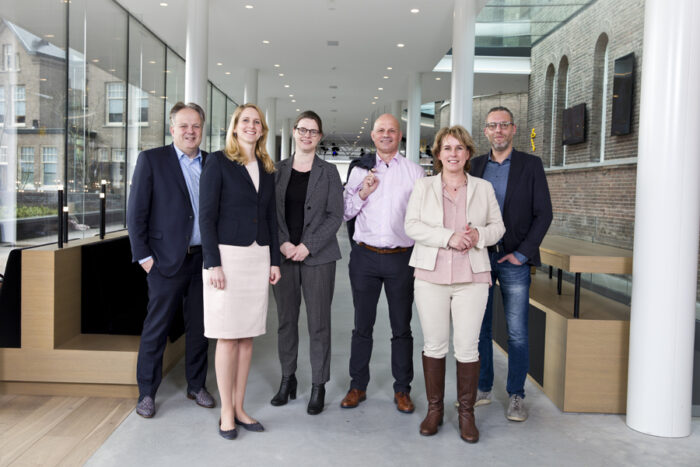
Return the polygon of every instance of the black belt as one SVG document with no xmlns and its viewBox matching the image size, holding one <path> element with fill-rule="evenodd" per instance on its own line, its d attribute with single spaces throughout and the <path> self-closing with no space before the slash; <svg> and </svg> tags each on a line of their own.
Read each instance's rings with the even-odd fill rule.
<svg viewBox="0 0 700 467">
<path fill-rule="evenodd" d="M 488 247 L 488 252 L 491 253 L 505 253 L 505 249 L 503 244 L 501 243 Z"/>
<path fill-rule="evenodd" d="M 406 252 L 410 249 L 406 247 L 386 248 L 380 248 L 368 245 L 358 241 L 358 245 L 363 247 L 378 254 L 387 254 L 402 253 Z"/>
<path fill-rule="evenodd" d="M 202 252 L 202 246 L 200 245 L 192 245 L 187 247 L 187 254 L 190 255 L 197 254 Z"/>
</svg>

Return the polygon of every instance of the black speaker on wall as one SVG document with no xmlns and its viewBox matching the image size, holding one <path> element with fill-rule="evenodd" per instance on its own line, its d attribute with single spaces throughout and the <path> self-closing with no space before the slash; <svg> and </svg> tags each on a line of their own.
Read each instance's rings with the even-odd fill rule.
<svg viewBox="0 0 700 467">
<path fill-rule="evenodd" d="M 585 141 L 585 133 L 586 129 L 585 125 L 586 119 L 586 103 L 582 103 L 564 110 L 563 113 L 563 139 L 562 143 L 565 145 L 571 145 L 581 143 Z"/>
<path fill-rule="evenodd" d="M 631 134 L 634 99 L 633 93 L 635 84 L 635 63 L 634 54 L 632 53 L 615 60 L 613 90 L 611 132 L 611 136 Z"/>
</svg>

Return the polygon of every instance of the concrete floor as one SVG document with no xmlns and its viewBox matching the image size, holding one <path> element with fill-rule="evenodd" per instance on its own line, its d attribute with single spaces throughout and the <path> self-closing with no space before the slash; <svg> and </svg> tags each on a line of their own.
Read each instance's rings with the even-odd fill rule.
<svg viewBox="0 0 700 467">
<path fill-rule="evenodd" d="M 309 416 L 306 412 L 311 383 L 304 312 L 300 320 L 299 390 L 297 399 L 282 407 L 273 407 L 268 402 L 278 389 L 280 374 L 276 345 L 276 314 L 272 297 L 266 335 L 256 338 L 245 406 L 248 413 L 260 420 L 267 430 L 262 434 L 240 430 L 238 440 L 228 442 L 218 436 L 219 411 L 200 408 L 185 398 L 184 361 L 180 362 L 163 381 L 156 399 L 157 415 L 148 421 L 132 413 L 86 464 L 92 466 L 138 465 L 159 466 L 201 465 L 300 466 L 334 465 L 338 467 L 364 465 L 400 466 L 501 465 L 507 466 L 552 465 L 592 466 L 597 465 L 700 465 L 700 419 L 693 419 L 692 436 L 680 439 L 657 438 L 633 431 L 626 426 L 624 416 L 614 415 L 562 413 L 529 379 L 526 385 L 526 402 L 531 417 L 524 423 L 509 422 L 504 415 L 508 400 L 505 390 L 506 357 L 499 351 L 494 352 L 496 375 L 493 404 L 476 408 L 477 424 L 482 436 L 478 444 L 470 445 L 459 439 L 456 409 L 451 405 L 455 398 L 455 367 L 452 355 L 448 356 L 445 423 L 435 437 L 419 436 L 418 428 L 427 408 L 420 357 L 422 334 L 416 312 L 413 318 L 415 375 L 412 394 L 417 410 L 411 415 L 399 413 L 393 403 L 388 317 L 385 297 L 380 299 L 367 400 L 355 409 L 342 409 L 338 406 L 349 386 L 348 361 L 353 312 L 347 269 L 349 249 L 344 225 L 338 236 L 344 257 L 338 264 L 333 313 L 331 380 L 327 385 L 326 408 L 321 415 Z M 212 343 L 207 386 L 217 399 Z"/>
</svg>

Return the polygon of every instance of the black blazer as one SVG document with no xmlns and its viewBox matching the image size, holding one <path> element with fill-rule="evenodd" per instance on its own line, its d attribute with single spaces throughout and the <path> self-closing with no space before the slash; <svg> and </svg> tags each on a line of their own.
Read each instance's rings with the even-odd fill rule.
<svg viewBox="0 0 700 467">
<path fill-rule="evenodd" d="M 254 241 L 261 245 L 269 245 L 270 251 L 271 265 L 280 266 L 280 255 L 277 229 L 274 174 L 265 172 L 262 162 L 257 159 L 260 178 L 257 192 L 245 166 L 228 159 L 221 150 L 211 154 L 203 168 L 200 180 L 200 227 L 202 239 L 203 267 L 207 268 L 221 265 L 218 245 L 250 246 Z"/>
<path fill-rule="evenodd" d="M 518 251 L 527 257 L 530 265 L 537 266 L 541 265 L 539 247 L 552 221 L 552 206 L 548 186 L 541 159 L 535 156 L 518 151 L 514 149 L 511 155 L 511 161 L 503 209 L 503 219 L 506 229 L 503 239 L 504 247 L 507 253 Z M 484 154 L 472 160 L 470 174 L 482 178 L 487 164 L 489 154 Z"/>
<path fill-rule="evenodd" d="M 152 256 L 156 267 L 163 276 L 170 277 L 177 273 L 184 261 L 194 225 L 194 213 L 183 173 L 173 144 L 140 152 L 132 179 L 127 211 L 127 224 L 129 232 L 133 261 Z M 202 151 L 203 164 L 207 154 Z"/>
</svg>

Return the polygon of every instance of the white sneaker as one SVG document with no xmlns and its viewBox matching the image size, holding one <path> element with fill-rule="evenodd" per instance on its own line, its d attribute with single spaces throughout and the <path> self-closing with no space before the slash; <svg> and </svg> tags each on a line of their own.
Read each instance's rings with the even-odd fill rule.
<svg viewBox="0 0 700 467">
<path fill-rule="evenodd" d="M 510 398 L 510 402 L 508 407 L 506 416 L 508 420 L 522 422 L 526 420 L 528 416 L 527 410 L 524 404 L 523 398 L 518 395 L 511 395 Z"/>
<path fill-rule="evenodd" d="M 491 404 L 492 400 L 491 399 L 491 391 L 484 391 L 478 390 L 477 392 L 476 401 L 475 399 L 474 407 Z"/>
</svg>

